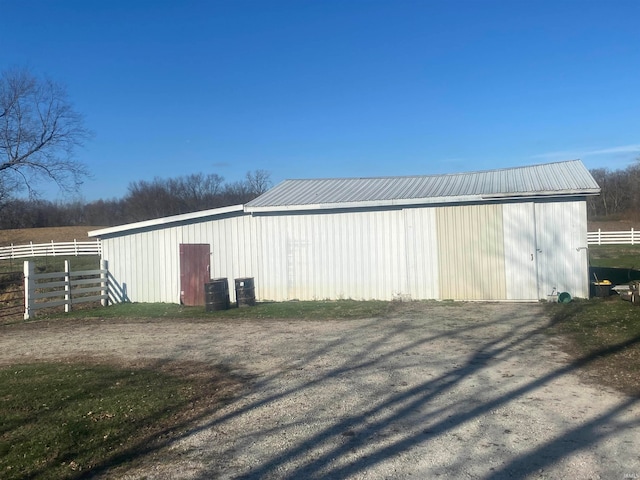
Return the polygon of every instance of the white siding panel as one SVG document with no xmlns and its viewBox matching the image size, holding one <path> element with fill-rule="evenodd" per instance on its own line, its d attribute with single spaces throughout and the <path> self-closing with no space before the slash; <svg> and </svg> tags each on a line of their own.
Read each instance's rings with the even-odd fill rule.
<svg viewBox="0 0 640 480">
<path fill-rule="evenodd" d="M 557 292 L 567 291 L 574 297 L 588 298 L 589 290 L 587 255 L 587 245 L 586 202 L 581 201 L 536 203 L 535 207 L 536 227 L 536 239 L 538 251 L 538 270 L 539 292 L 540 298 L 545 299 L 555 288 Z"/>
<path fill-rule="evenodd" d="M 128 300 L 134 302 L 158 302 L 179 303 L 180 296 L 179 243 L 210 243 L 212 255 L 210 269 L 212 278 L 229 277 L 232 300 L 235 300 L 233 279 L 237 278 L 256 275 L 251 259 L 252 249 L 251 243 L 254 236 L 245 233 L 252 228 L 250 215 L 238 215 L 211 221 L 171 227 L 145 232 L 136 232 L 126 236 L 103 239 L 103 258 L 108 260 L 112 279 L 120 290 L 125 289 Z"/>
<path fill-rule="evenodd" d="M 567 202 L 493 204 L 399 209 L 267 214 L 252 216 L 243 212 L 235 212 L 211 220 L 135 231 L 130 234 L 103 238 L 103 258 L 108 260 L 116 298 L 125 290 L 127 300 L 138 302 L 180 302 L 179 243 L 208 243 L 211 247 L 211 278 L 229 278 L 231 300 L 235 301 L 234 278 L 255 277 L 256 299 L 277 301 L 350 298 L 391 300 L 396 298 L 482 300 L 528 300 L 547 297 L 553 287 L 576 296 L 588 296 L 586 237 L 586 203 L 582 200 Z M 534 254 L 535 262 L 531 262 L 532 247 Z"/>
<path fill-rule="evenodd" d="M 302 300 L 347 298 L 360 299 L 391 299 L 407 294 L 406 280 L 403 217 L 402 210 L 383 211 L 280 215 L 254 217 L 263 235 L 261 259 L 263 266 L 260 273 L 261 294 L 265 300 Z"/>
<path fill-rule="evenodd" d="M 405 209 L 406 246 L 407 252 L 406 256 L 408 285 L 408 292 L 411 299 L 440 299 L 438 284 L 438 252 L 437 239 L 436 208 Z"/>
<path fill-rule="evenodd" d="M 440 292 L 443 299 L 464 300 L 506 300 L 506 281 L 504 261 L 504 242 L 502 222 L 502 205 L 491 205 L 472 205 L 445 207 L 437 208 L 436 215 L 438 230 L 439 272 Z"/>
<path fill-rule="evenodd" d="M 536 249 L 534 206 L 532 202 L 525 203 L 515 203 L 503 205 L 503 218 L 504 246 L 507 300 L 538 300 L 538 293 L 536 259 L 537 254 Z"/>
</svg>

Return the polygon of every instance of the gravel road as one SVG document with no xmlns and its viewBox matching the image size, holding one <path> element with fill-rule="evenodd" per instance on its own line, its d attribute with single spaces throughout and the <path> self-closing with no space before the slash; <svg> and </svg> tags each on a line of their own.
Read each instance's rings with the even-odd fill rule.
<svg viewBox="0 0 640 480">
<path fill-rule="evenodd" d="M 539 331 L 549 320 L 540 304 L 408 303 L 392 318 L 339 321 L 253 320 L 214 322 L 176 320 L 142 321 L 67 321 L 1 327 L 0 364 L 75 356 L 128 361 L 184 361 L 223 364 L 248 381 L 245 392 L 142 467 L 129 472 L 128 478 L 187 479 L 285 479 L 438 478 L 501 479 L 505 478 L 598 479 L 640 478 L 640 401 L 588 383 L 554 341 Z"/>
</svg>

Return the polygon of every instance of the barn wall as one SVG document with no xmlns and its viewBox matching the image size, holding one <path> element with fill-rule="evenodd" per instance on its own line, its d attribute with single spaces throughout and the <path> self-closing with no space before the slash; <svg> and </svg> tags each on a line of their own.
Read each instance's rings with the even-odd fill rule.
<svg viewBox="0 0 640 480">
<path fill-rule="evenodd" d="M 536 243 L 536 224 L 534 214 L 534 205 L 532 201 L 523 203 L 516 203 L 504 204 L 502 208 L 503 215 L 504 259 L 506 283 L 506 300 L 535 300 L 539 298 L 538 289 L 536 256 L 537 258 Z"/>
<path fill-rule="evenodd" d="M 212 220 L 133 233 L 128 235 L 103 239 L 103 256 L 109 263 L 109 269 L 117 291 L 125 290 L 127 300 L 135 302 L 157 302 L 180 303 L 179 243 L 207 243 L 211 245 L 211 278 L 226 277 L 231 279 L 256 275 L 257 256 L 251 244 L 256 235 L 251 231 L 251 217 L 245 213 Z"/>
<path fill-rule="evenodd" d="M 557 292 L 567 291 L 574 297 L 588 298 L 589 294 L 588 264 L 587 253 L 587 225 L 586 202 L 582 201 L 572 201 L 570 202 L 551 202 L 535 204 L 537 258 L 538 264 L 538 277 L 540 298 L 546 298 L 555 288 Z"/>
<path fill-rule="evenodd" d="M 411 299 L 441 299 L 438 278 L 439 272 L 438 247 L 438 241 L 436 217 L 437 208 L 413 208 L 404 210 L 405 216 L 405 232 L 407 276 L 407 290 Z"/>
<path fill-rule="evenodd" d="M 103 238 L 103 257 L 108 261 L 117 296 L 136 302 L 180 302 L 179 243 L 208 243 L 211 247 L 211 278 L 226 277 L 230 279 L 230 294 L 234 302 L 233 278 L 254 277 L 257 300 L 382 299 L 533 300 L 546 297 L 555 288 L 577 297 L 588 297 L 586 238 L 586 202 L 582 201 L 532 202 L 333 212 L 285 213 L 253 216 L 240 212 L 202 221 Z"/>
<path fill-rule="evenodd" d="M 504 258 L 504 244 L 502 218 L 502 205 L 474 205 L 439 207 L 436 212 L 438 239 L 440 296 L 444 299 L 463 300 L 506 300 L 506 284 Z"/>
<path fill-rule="evenodd" d="M 260 247 L 259 251 L 261 295 L 266 300 L 288 300 L 337 299 L 341 298 L 390 300 L 407 294 L 406 255 L 404 232 L 404 218 L 401 210 L 384 211 L 267 215 L 255 217 Z"/>
</svg>

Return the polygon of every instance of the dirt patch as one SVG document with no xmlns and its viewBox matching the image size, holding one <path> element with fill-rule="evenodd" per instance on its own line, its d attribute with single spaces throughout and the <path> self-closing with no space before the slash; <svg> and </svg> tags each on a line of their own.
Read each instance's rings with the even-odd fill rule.
<svg viewBox="0 0 640 480">
<path fill-rule="evenodd" d="M 637 399 L 582 382 L 576 366 L 543 332 L 549 321 L 542 306 L 534 304 L 454 304 L 418 302 L 387 318 L 327 322 L 282 320 L 187 321 L 183 320 L 141 321 L 106 320 L 46 322 L 0 327 L 0 363 L 71 358 L 111 359 L 148 365 L 221 365 L 250 386 L 221 409 L 188 425 L 181 437 L 145 458 L 137 468 L 125 472 L 107 471 L 103 478 L 279 478 L 622 478 L 626 475 L 640 476 L 640 458 L 636 444 L 640 434 L 640 406 Z"/>
</svg>

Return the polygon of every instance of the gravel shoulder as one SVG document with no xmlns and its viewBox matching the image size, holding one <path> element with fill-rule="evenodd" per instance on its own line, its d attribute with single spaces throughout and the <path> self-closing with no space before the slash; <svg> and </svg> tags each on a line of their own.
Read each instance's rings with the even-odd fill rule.
<svg viewBox="0 0 640 480">
<path fill-rule="evenodd" d="M 244 393 L 193 428 L 184 436 L 125 476 L 131 478 L 231 479 L 308 478 L 460 478 L 483 479 L 522 478 L 570 478 L 593 479 L 640 478 L 640 400 L 585 382 L 557 342 L 540 331 L 549 321 L 540 304 L 411 303 L 393 318 L 338 321 L 252 320 L 216 322 L 175 320 L 144 321 L 128 320 L 62 320 L 0 327 L 0 364 L 59 359 L 87 358 L 131 364 L 171 362 L 222 364 L 247 382 Z"/>
</svg>

